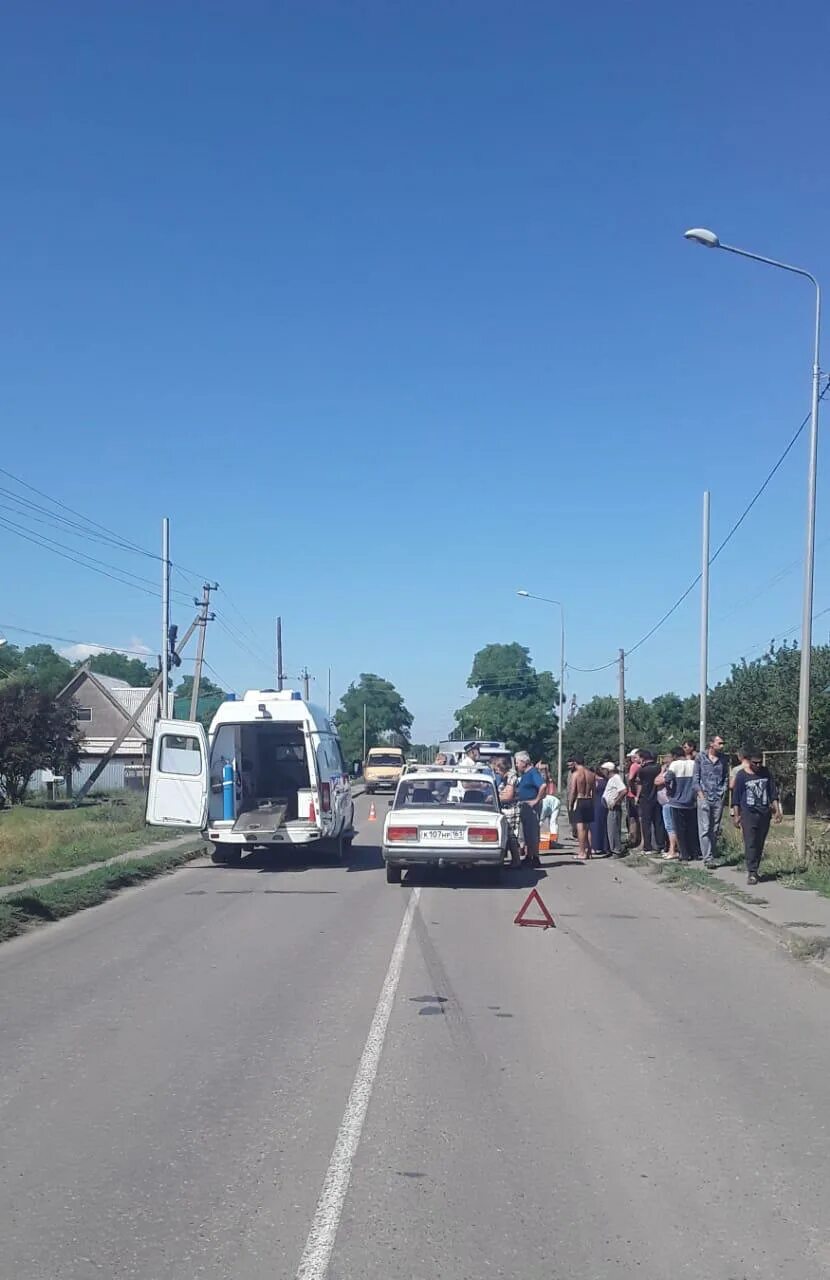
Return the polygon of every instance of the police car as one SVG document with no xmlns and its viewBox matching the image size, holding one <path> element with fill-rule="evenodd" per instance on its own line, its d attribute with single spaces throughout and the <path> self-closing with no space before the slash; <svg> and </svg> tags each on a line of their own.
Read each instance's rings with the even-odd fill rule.
<svg viewBox="0 0 830 1280">
<path fill-rule="evenodd" d="M 474 867 L 489 869 L 494 879 L 499 879 L 508 847 L 508 823 L 501 811 L 492 772 L 488 767 L 428 766 L 408 767 L 400 781 L 384 823 L 382 849 L 388 883 L 400 884 L 404 868 L 421 866 L 465 868 Z"/>
</svg>

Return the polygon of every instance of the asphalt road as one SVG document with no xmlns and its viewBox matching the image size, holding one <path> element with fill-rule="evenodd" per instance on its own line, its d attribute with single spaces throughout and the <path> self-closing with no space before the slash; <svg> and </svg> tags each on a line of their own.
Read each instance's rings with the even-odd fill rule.
<svg viewBox="0 0 830 1280">
<path fill-rule="evenodd" d="M 471 877 L 421 877 L 416 888 L 386 886 L 364 798 L 362 836 L 350 866 L 191 867 L 0 949 L 0 1274 L 20 1280 L 194 1280 L 321 1280 L 550 1279 L 826 1280 L 830 1267 L 830 987 L 720 911 L 604 861 L 582 866 L 552 859 L 538 885 L 559 926 L 546 932 L 512 925 L 529 879 L 495 888 Z"/>
</svg>

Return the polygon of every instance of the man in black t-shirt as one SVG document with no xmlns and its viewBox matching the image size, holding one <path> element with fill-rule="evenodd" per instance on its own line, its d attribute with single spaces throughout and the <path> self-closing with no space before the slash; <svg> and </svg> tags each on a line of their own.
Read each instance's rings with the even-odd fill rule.
<svg viewBox="0 0 830 1280">
<path fill-rule="evenodd" d="M 661 807 L 657 798 L 655 780 L 661 772 L 661 767 L 651 751 L 640 751 L 642 763 L 635 779 L 644 853 L 656 852 L 663 853 L 666 847 L 666 836 Z"/>
</svg>

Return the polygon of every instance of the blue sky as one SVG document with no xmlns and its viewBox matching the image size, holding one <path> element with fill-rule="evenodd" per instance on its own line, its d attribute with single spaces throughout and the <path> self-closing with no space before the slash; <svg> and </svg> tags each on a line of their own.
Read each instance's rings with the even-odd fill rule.
<svg viewBox="0 0 830 1280">
<path fill-rule="evenodd" d="M 157 550 L 161 515 L 172 517 L 174 560 L 223 584 L 217 606 L 234 634 L 213 626 L 206 656 L 232 686 L 271 684 L 274 614 L 283 613 L 289 672 L 307 662 L 323 700 L 329 664 L 336 696 L 363 669 L 389 676 L 406 696 L 421 739 L 447 732 L 475 651 L 486 642 L 521 640 L 541 666 L 558 663 L 556 612 L 515 597 L 517 586 L 565 600 L 570 661 L 587 668 L 634 644 L 698 572 L 701 492 L 710 487 L 715 543 L 759 483 L 809 406 L 812 298 L 806 281 L 684 243 L 686 226 L 711 225 L 726 241 L 806 266 L 830 283 L 826 227 L 830 171 L 822 160 L 830 93 L 811 53 L 830 32 L 827 7 L 807 0 L 764 15 L 747 3 L 668 5 L 493 3 L 157 3 L 8 4 L 1 22 L 0 81 L 4 197 L 0 206 L 0 373 L 5 433 L 2 466 L 151 552 Z M 712 572 L 712 679 L 799 623 L 806 455 L 804 437 Z M 158 600 L 70 563 L 0 527 L 5 598 L 0 623 L 86 640 L 158 649 Z M 645 695 L 697 687 L 697 595 L 630 662 L 629 691 Z M 79 542 L 22 519 L 19 506 L 0 515 L 153 581 L 158 563 L 110 546 Z M 820 460 L 816 610 L 830 606 L 826 458 Z M 615 689 L 614 670 L 570 678 L 579 700 Z M 188 594 L 200 580 L 175 579 Z"/>
</svg>

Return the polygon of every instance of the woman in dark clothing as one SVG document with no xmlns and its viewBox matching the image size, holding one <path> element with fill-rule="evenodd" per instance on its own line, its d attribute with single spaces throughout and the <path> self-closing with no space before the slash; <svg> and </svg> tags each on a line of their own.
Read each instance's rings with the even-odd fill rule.
<svg viewBox="0 0 830 1280">
<path fill-rule="evenodd" d="M 603 795 L 607 781 L 606 775 L 598 769 L 594 771 L 596 778 L 594 800 L 593 820 L 591 826 L 591 846 L 593 854 L 606 854 L 608 850 L 607 835 L 607 812 L 602 802 Z"/>
</svg>

